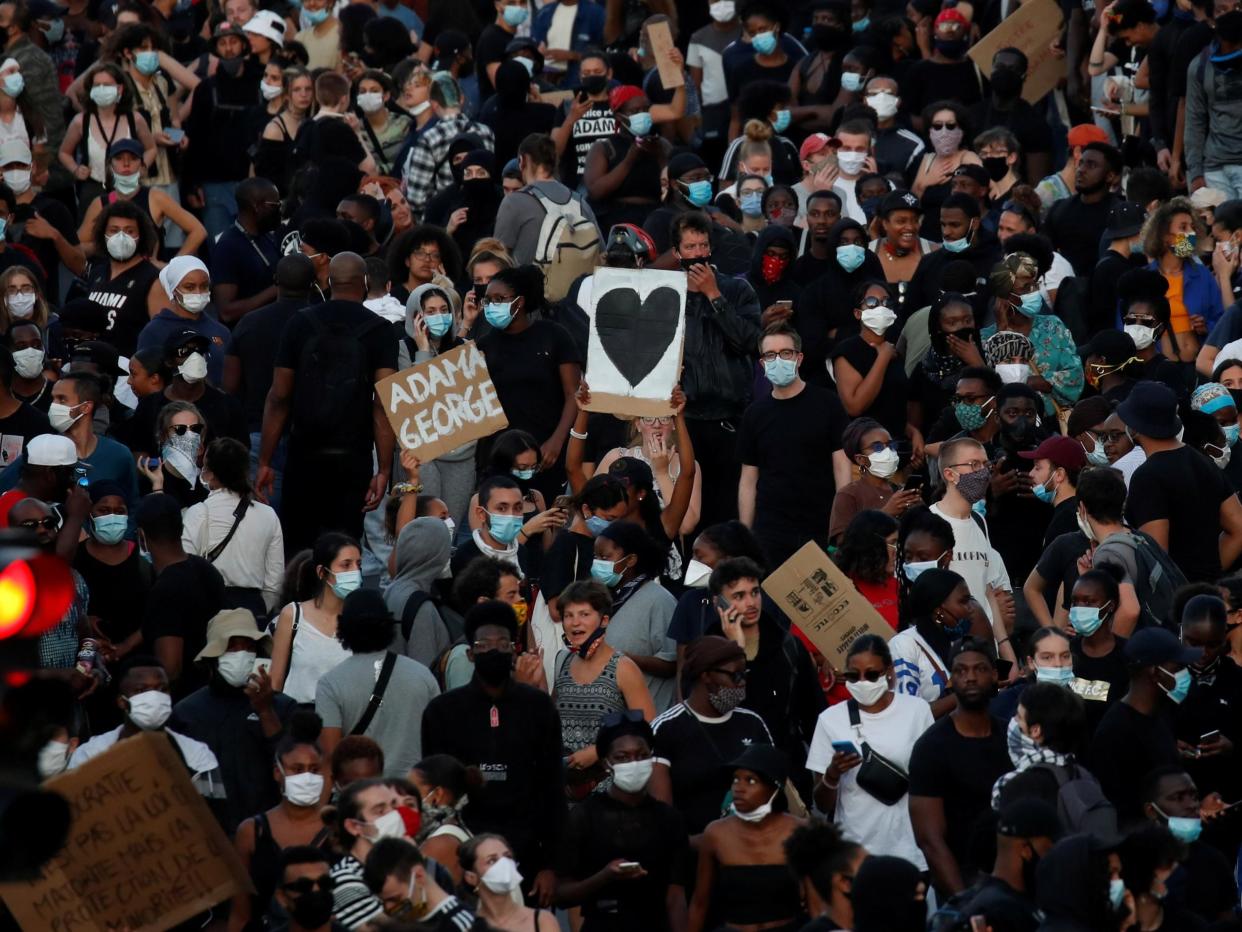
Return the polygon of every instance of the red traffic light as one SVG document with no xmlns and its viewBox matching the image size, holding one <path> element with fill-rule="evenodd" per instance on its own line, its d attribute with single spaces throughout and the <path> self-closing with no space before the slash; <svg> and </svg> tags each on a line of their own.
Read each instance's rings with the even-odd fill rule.
<svg viewBox="0 0 1242 932">
<path fill-rule="evenodd" d="M 0 639 L 17 636 L 28 638 L 38 636 L 56 626 L 64 617 L 72 602 L 74 591 L 72 574 L 67 564 L 54 555 L 40 554 L 27 559 L 14 559 L 0 571 Z"/>
</svg>

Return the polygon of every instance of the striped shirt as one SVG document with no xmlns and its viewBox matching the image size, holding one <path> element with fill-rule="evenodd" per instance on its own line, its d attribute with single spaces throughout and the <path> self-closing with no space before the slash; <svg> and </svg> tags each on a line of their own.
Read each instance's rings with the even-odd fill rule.
<svg viewBox="0 0 1242 932">
<path fill-rule="evenodd" d="M 454 930 L 471 930 L 477 921 L 474 915 L 459 899 L 450 895 L 422 919 L 422 923 L 425 927 L 433 928 L 442 932 L 454 932 Z"/>
<path fill-rule="evenodd" d="M 383 915 L 383 904 L 369 889 L 363 880 L 363 865 L 351 855 L 345 855 L 331 870 L 330 874 L 335 882 L 333 893 L 334 902 L 333 919 L 349 930 L 358 929 L 369 921 Z"/>
</svg>

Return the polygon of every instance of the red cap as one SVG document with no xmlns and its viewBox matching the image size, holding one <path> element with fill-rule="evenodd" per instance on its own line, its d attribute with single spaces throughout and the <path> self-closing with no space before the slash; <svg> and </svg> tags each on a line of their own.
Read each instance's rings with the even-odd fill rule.
<svg viewBox="0 0 1242 932">
<path fill-rule="evenodd" d="M 960 11 L 955 8 L 945 8 L 936 17 L 934 23 L 937 27 L 943 23 L 948 22 L 957 22 L 969 28 L 970 22 Z"/>
<path fill-rule="evenodd" d="M 609 95 L 609 102 L 610 106 L 614 111 L 622 107 L 625 103 L 634 98 L 644 96 L 642 89 L 633 85 L 624 85 L 614 88 Z"/>
<path fill-rule="evenodd" d="M 1091 143 L 1109 143 L 1109 136 L 1104 129 L 1094 124 L 1079 124 L 1074 126 L 1068 131 L 1067 142 L 1071 148 L 1081 147 Z"/>
<path fill-rule="evenodd" d="M 1030 460 L 1048 459 L 1054 466 L 1070 469 L 1083 469 L 1087 463 L 1085 451 L 1082 444 L 1072 438 L 1061 435 L 1053 435 L 1044 440 L 1034 451 L 1017 453 L 1019 457 Z"/>
<path fill-rule="evenodd" d="M 840 141 L 821 132 L 817 132 L 810 135 L 805 139 L 800 148 L 799 153 L 800 160 L 805 160 L 826 148 L 837 149 L 840 145 Z"/>
</svg>

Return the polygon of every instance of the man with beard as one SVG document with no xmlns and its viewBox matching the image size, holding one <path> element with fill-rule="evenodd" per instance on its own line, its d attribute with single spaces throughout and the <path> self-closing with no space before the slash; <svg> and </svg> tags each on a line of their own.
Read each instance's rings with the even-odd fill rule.
<svg viewBox="0 0 1242 932">
<path fill-rule="evenodd" d="M 1008 129 L 1016 136 L 1022 153 L 1024 171 L 1018 173 L 1026 179 L 1041 179 L 1051 171 L 1051 135 L 1047 122 L 1021 95 L 1028 70 L 1028 58 L 1020 49 L 1008 47 L 998 50 L 993 56 L 989 95 L 987 99 L 973 106 L 970 111 L 973 126 L 979 127 Z"/>
<path fill-rule="evenodd" d="M 958 701 L 955 709 L 930 727 L 914 744 L 909 767 L 910 816 L 917 842 L 927 858 L 933 882 L 942 899 L 963 890 L 981 866 L 970 863 L 971 841 L 980 818 L 990 810 L 991 788 L 1000 775 L 1012 769 L 1006 745 L 1006 723 L 992 717 L 987 706 L 996 691 L 998 676 L 991 646 L 969 638 L 959 644 L 950 659 L 950 689 Z"/>
<path fill-rule="evenodd" d="M 829 233 L 841 215 L 842 203 L 839 195 L 832 190 L 819 190 L 812 193 L 807 197 L 806 216 L 807 235 L 805 252 L 796 260 L 790 274 L 791 280 L 804 288 L 834 268 L 834 255 L 828 244 Z"/>
<path fill-rule="evenodd" d="M 1083 148 L 1075 174 L 1076 193 L 1070 197 L 1057 201 L 1048 212 L 1045 222 L 1045 232 L 1062 255 L 1069 260 L 1077 275 L 1090 275 L 1098 262 L 1101 252 L 1100 246 L 1113 206 L 1120 199 L 1111 192 L 1122 172 L 1123 162 L 1119 149 L 1104 143 L 1090 143 Z"/>
<path fill-rule="evenodd" d="M 280 224 L 281 203 L 279 193 L 271 180 L 252 176 L 239 184 L 236 193 L 238 213 L 237 222 L 225 230 L 211 248 L 211 270 L 212 296 L 221 320 L 230 326 L 251 311 L 277 300 L 277 289 L 274 283 L 274 270 L 280 256 L 275 234 Z"/>
</svg>

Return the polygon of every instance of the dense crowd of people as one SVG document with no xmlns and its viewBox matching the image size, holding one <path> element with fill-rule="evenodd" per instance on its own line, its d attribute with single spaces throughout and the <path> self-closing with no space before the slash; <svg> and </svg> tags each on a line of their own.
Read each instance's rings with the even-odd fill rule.
<svg viewBox="0 0 1242 932">
<path fill-rule="evenodd" d="M 73 566 L 71 608 L 38 642 L 39 666 L 75 693 L 70 723 L 28 708 L 29 763 L 43 780 L 75 770 L 140 731 L 168 737 L 254 886 L 182 925 L 230 932 L 376 930 L 859 932 L 1174 932 L 1240 929 L 1242 678 L 1242 303 L 1242 11 L 1237 0 L 994 0 L 469 0 L 0 0 L 0 522 Z M 682 364 L 665 397 L 631 413 L 601 413 L 591 399 L 599 267 L 684 283 Z M 481 354 L 508 428 L 427 458 L 394 431 L 376 383 L 471 343 Z M 874 611 L 875 624 L 842 648 L 790 622 L 768 577 L 809 542 L 819 545 Z M 1034 29 L 1030 4 L 1063 23 L 1050 48 L 1016 48 Z M 664 353 L 640 308 L 629 353 Z"/>
</svg>

